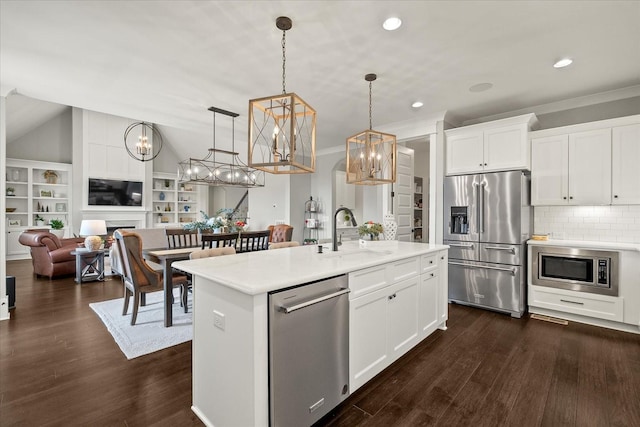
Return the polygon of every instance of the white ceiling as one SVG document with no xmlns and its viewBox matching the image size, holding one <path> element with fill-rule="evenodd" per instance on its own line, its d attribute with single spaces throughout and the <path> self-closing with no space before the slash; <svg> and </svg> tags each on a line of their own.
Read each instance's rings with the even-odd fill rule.
<svg viewBox="0 0 640 427">
<path fill-rule="evenodd" d="M 275 26 L 275 18 L 283 14 L 293 19 L 293 29 L 287 32 L 287 91 L 297 93 L 318 111 L 317 139 L 319 148 L 342 145 L 346 137 L 368 127 L 368 85 L 363 75 L 377 72 L 379 78 L 373 85 L 373 126 L 427 117 L 446 110 L 461 121 L 640 84 L 640 1 L 167 1 L 0 1 L 0 82 L 3 90 L 15 88 L 17 92 L 33 98 L 158 123 L 179 157 L 195 156 L 211 146 L 211 136 L 212 120 L 209 105 L 241 113 L 236 122 L 236 144 L 246 144 L 247 100 L 281 93 L 281 32 Z M 383 19 L 394 14 L 404 20 L 401 29 L 390 33 L 381 28 Z M 552 64 L 564 55 L 575 59 L 572 67 L 554 70 Z M 486 92 L 469 92 L 469 86 L 489 81 L 494 87 Z M 217 121 L 217 140 L 229 130 L 221 119 Z M 426 103 L 419 111 L 409 107 L 415 99 Z"/>
</svg>

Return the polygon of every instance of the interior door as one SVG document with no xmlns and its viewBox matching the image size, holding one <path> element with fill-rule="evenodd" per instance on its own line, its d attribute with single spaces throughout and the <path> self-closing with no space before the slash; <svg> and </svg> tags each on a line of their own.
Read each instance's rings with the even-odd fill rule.
<svg viewBox="0 0 640 427">
<path fill-rule="evenodd" d="M 393 200 L 394 212 L 398 225 L 397 236 L 397 240 L 402 241 L 412 241 L 413 237 L 413 181 L 414 159 L 414 150 L 405 147 L 397 146 L 397 166 L 396 183 L 394 186 L 394 196 Z"/>
</svg>

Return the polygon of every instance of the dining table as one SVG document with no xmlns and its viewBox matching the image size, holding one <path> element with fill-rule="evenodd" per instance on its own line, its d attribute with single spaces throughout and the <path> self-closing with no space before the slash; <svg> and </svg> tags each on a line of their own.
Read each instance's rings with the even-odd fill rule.
<svg viewBox="0 0 640 427">
<path fill-rule="evenodd" d="M 172 263 L 176 261 L 188 260 L 192 252 L 201 248 L 199 247 L 186 247 L 184 248 L 155 248 L 143 249 L 142 253 L 143 257 L 147 260 L 161 265 L 163 270 L 164 309 L 164 327 L 171 327 L 173 322 L 172 313 L 173 296 L 172 269 Z"/>
</svg>

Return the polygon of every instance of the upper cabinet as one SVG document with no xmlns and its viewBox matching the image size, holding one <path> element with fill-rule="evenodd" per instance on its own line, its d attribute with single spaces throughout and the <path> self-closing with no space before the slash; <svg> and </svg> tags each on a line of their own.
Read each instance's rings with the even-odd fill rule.
<svg viewBox="0 0 640 427">
<path fill-rule="evenodd" d="M 546 130 L 533 133 L 531 141 L 532 160 L 531 189 L 532 205 L 598 205 L 621 204 L 640 204 L 640 167 L 640 124 L 626 124 L 640 121 L 640 115 L 622 118 Z"/>
<path fill-rule="evenodd" d="M 530 170 L 530 154 L 528 134 L 529 130 L 537 126 L 537 119 L 534 113 L 511 118 L 453 129 L 446 131 L 446 174 L 451 175 L 482 172 L 521 169 Z"/>
<path fill-rule="evenodd" d="M 615 127 L 612 130 L 612 204 L 640 204 L 640 124 Z"/>
</svg>

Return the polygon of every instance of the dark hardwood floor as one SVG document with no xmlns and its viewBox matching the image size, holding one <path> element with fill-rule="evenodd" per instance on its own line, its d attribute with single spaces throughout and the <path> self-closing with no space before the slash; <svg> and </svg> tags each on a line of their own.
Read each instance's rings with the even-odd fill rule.
<svg viewBox="0 0 640 427">
<path fill-rule="evenodd" d="M 362 388 L 319 422 L 317 426 L 419 426 L 423 425 L 472 426 L 640 426 L 640 336 L 574 323 L 565 326 L 527 319 L 520 320 L 486 311 L 451 304 L 448 331 L 438 331 Z M 9 321 L 0 322 L 0 426 L 92 425 L 96 426 L 203 425 L 191 411 L 191 345 L 187 343 L 129 361 L 123 355 L 104 326 L 88 305 L 92 302 L 122 297 L 119 279 L 76 285 L 72 278 L 50 280 L 33 278 L 30 261 L 11 261 L 6 264 L 8 273 L 17 277 L 17 304 Z"/>
</svg>

